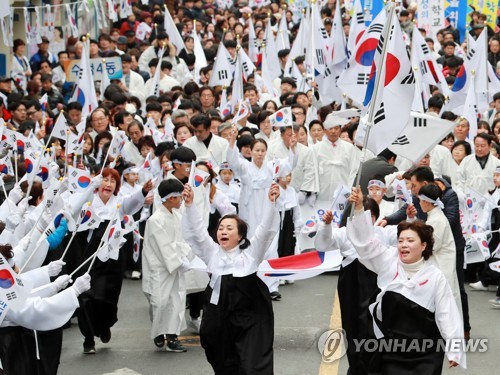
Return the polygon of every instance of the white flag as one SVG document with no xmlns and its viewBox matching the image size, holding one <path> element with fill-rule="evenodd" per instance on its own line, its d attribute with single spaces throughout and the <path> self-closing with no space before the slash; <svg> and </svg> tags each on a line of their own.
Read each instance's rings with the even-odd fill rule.
<svg viewBox="0 0 500 375">
<path fill-rule="evenodd" d="M 210 78 L 209 82 L 209 86 L 229 86 L 233 78 L 235 67 L 230 63 L 231 57 L 229 53 L 223 43 L 220 43 L 218 49 L 212 72 Z"/>
<path fill-rule="evenodd" d="M 198 35 L 196 31 L 196 21 L 194 21 L 194 26 L 192 32 L 192 37 L 194 41 L 194 53 L 196 57 L 195 62 L 194 71 L 195 81 L 198 82 L 200 77 L 200 70 L 208 65 L 205 54 Z"/>
<path fill-rule="evenodd" d="M 277 52 L 284 49 L 290 49 L 290 41 L 288 32 L 288 28 L 286 16 L 286 10 L 282 10 L 282 16 L 280 20 L 277 38 L 276 42 Z"/>
<path fill-rule="evenodd" d="M 89 171 L 76 168 L 72 167 L 73 166 L 68 166 L 68 190 L 73 193 L 85 191 L 90 186 L 91 182 L 91 176 Z"/>
<path fill-rule="evenodd" d="M 157 64 L 153 78 L 153 83 L 151 87 L 151 92 L 148 94 L 154 96 L 159 96 L 160 94 L 160 89 L 159 84 L 160 86 L 161 69 L 161 65 L 162 59 L 165 49 L 163 46 L 159 52 L 158 59 L 158 64 Z"/>
<path fill-rule="evenodd" d="M 72 98 L 71 98 L 70 102 L 79 102 L 82 106 L 82 118 L 84 118 L 90 114 L 98 105 L 94 84 L 94 78 L 91 69 L 89 55 L 90 57 L 90 40 L 86 39 L 83 43 L 83 51 L 79 69 L 77 76 L 76 88 Z"/>
<path fill-rule="evenodd" d="M 269 120 L 270 122 L 273 127 L 284 127 L 291 126 L 293 125 L 292 112 L 291 107 L 285 107 L 280 109 L 270 116 L 269 115 Z"/>
<path fill-rule="evenodd" d="M 70 28 L 71 32 L 71 36 L 76 37 L 80 36 L 79 35 L 79 33 L 75 18 L 73 13 L 69 4 L 65 4 L 66 14 Z"/>
<path fill-rule="evenodd" d="M 66 118 L 63 113 L 60 113 L 56 121 L 52 130 L 51 137 L 53 138 L 57 138 L 66 141 L 67 135 L 67 131 L 69 131 L 68 123 L 67 122 Z"/>
<path fill-rule="evenodd" d="M 179 32 L 170 14 L 169 10 L 165 6 L 164 17 L 164 28 L 167 33 L 169 37 L 170 42 L 175 46 L 177 56 L 181 50 L 185 48 L 184 42 L 182 37 Z"/>
<path fill-rule="evenodd" d="M 277 78 L 281 75 L 281 71 L 279 59 L 277 53 L 277 48 L 271 24 L 271 19 L 269 16 L 268 21 L 266 28 L 264 39 L 265 47 L 264 51 L 262 55 L 262 60 L 266 59 L 269 67 L 269 78 L 271 81 Z"/>
<path fill-rule="evenodd" d="M 405 127 L 396 139 L 388 148 L 397 155 L 408 159 L 415 163 L 419 161 L 443 139 L 448 134 L 454 129 L 455 123 L 451 121 L 441 119 L 437 117 L 425 114 L 415 112 L 411 112 L 410 118 Z"/>
<path fill-rule="evenodd" d="M 26 281 L 23 281 L 12 268 L 4 257 L 4 256 L 0 254 L 0 324 L 3 320 L 9 308 L 17 312 L 23 305 L 25 301 L 29 296 L 31 289 L 31 285 L 26 284 Z"/>
</svg>

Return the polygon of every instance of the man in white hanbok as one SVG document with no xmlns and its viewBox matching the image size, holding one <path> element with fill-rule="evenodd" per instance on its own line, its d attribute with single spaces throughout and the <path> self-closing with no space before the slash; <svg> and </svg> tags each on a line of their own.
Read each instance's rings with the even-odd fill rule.
<svg viewBox="0 0 500 375">
<path fill-rule="evenodd" d="M 175 179 L 168 179 L 161 182 L 158 188 L 158 193 L 162 203 L 151 217 L 147 221 L 144 238 L 143 261 L 143 290 L 149 303 L 150 318 L 152 322 L 151 337 L 157 347 L 162 348 L 166 346 L 166 351 L 181 352 L 186 351 L 185 347 L 180 344 L 177 337 L 185 326 L 184 316 L 186 300 L 186 293 L 184 271 L 188 269 L 189 261 L 187 257 L 191 254 L 189 246 L 184 242 L 181 229 L 181 214 L 179 209 L 182 203 L 182 192 L 184 187 L 181 182 Z"/>
<path fill-rule="evenodd" d="M 341 127 L 346 124 L 349 120 L 331 114 L 327 116 L 324 124 L 326 136 L 322 141 L 314 145 L 312 149 L 317 162 L 319 179 L 319 189 L 318 200 L 331 201 L 337 187 L 341 184 L 352 186 L 358 166 L 356 162 L 357 159 L 355 153 L 356 151 L 353 145 L 340 139 Z"/>
</svg>

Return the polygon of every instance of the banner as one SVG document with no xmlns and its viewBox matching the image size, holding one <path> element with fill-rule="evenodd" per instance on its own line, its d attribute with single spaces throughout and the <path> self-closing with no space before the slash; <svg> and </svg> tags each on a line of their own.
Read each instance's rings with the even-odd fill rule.
<svg viewBox="0 0 500 375">
<path fill-rule="evenodd" d="M 113 57 L 109 58 L 106 58 L 105 64 L 107 73 L 110 80 L 117 79 L 121 79 L 123 76 L 122 66 L 120 57 Z M 80 64 L 81 60 L 70 60 L 65 66 L 66 80 L 69 82 L 76 82 L 78 79 L 78 74 L 80 70 Z M 102 58 L 96 58 L 94 59 L 90 59 L 90 63 L 91 71 L 94 77 L 94 81 L 98 81 L 102 80 Z"/>
<path fill-rule="evenodd" d="M 468 5 L 468 1 L 450 0 L 445 0 L 445 17 L 452 26 L 458 29 L 460 37 L 460 43 L 463 42 L 466 36 L 467 28 L 467 21 Z"/>
</svg>

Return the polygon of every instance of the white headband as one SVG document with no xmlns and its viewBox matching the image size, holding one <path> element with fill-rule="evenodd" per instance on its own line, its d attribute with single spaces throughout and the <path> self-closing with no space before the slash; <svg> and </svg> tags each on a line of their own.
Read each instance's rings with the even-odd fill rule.
<svg viewBox="0 0 500 375">
<path fill-rule="evenodd" d="M 376 186 L 380 188 L 386 188 L 386 184 L 383 182 L 379 180 L 370 180 L 368 183 L 367 189 L 373 186 Z"/>
<path fill-rule="evenodd" d="M 165 197 L 161 198 L 161 202 L 163 203 L 169 199 L 169 198 L 173 197 L 177 197 L 182 196 L 182 193 L 178 192 L 174 192 L 167 194 Z"/>
<path fill-rule="evenodd" d="M 183 164 L 187 164 L 191 165 L 193 163 L 191 162 L 183 162 L 176 159 L 172 160 L 172 163 Z"/>
<path fill-rule="evenodd" d="M 419 199 L 433 204 L 433 205 L 438 207 L 442 209 L 444 209 L 444 205 L 442 201 L 438 198 L 439 199 L 434 200 L 422 194 L 419 194 Z"/>
</svg>

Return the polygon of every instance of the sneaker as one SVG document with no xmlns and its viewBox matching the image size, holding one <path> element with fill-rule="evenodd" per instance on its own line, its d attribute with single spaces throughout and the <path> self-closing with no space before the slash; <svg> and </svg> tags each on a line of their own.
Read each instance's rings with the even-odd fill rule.
<svg viewBox="0 0 500 375">
<path fill-rule="evenodd" d="M 105 328 L 101 333 L 100 338 L 102 343 L 108 343 L 110 341 L 111 337 L 111 333 L 110 328 Z"/>
<path fill-rule="evenodd" d="M 141 272 L 137 271 L 132 271 L 131 275 L 131 279 L 134 280 L 138 280 L 140 279 L 142 275 Z"/>
<path fill-rule="evenodd" d="M 279 292 L 275 291 L 271 293 L 270 292 L 270 296 L 273 301 L 280 301 L 282 296 L 281 295 Z"/>
<path fill-rule="evenodd" d="M 489 302 L 491 306 L 495 308 L 499 308 L 500 310 L 500 298 L 498 297 L 494 299 L 490 299 Z"/>
<path fill-rule="evenodd" d="M 156 347 L 161 348 L 163 348 L 165 346 L 166 342 L 166 335 L 159 335 L 153 340 Z"/>
<path fill-rule="evenodd" d="M 174 352 L 178 353 L 185 352 L 188 350 L 176 339 L 175 340 L 169 341 L 168 342 L 166 346 L 166 351 Z"/>
<path fill-rule="evenodd" d="M 190 317 L 188 320 L 188 325 L 191 329 L 197 333 L 201 332 L 200 331 L 201 323 L 201 317 L 195 318 Z"/>
<path fill-rule="evenodd" d="M 284 280 L 280 280 L 279 283 L 280 286 L 284 286 L 286 283 L 286 281 Z"/>
<path fill-rule="evenodd" d="M 488 291 L 488 287 L 483 285 L 484 284 L 480 281 L 479 281 L 475 283 L 470 283 L 469 286 L 473 289 L 471 290 L 480 291 Z"/>
<path fill-rule="evenodd" d="M 286 284 L 291 285 L 295 284 L 294 283 L 294 280 L 286 280 Z"/>
<path fill-rule="evenodd" d="M 93 340 L 85 340 L 83 346 L 83 353 L 86 354 L 96 354 L 95 343 Z"/>
</svg>

